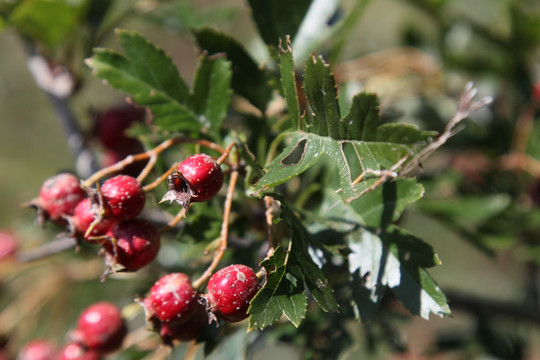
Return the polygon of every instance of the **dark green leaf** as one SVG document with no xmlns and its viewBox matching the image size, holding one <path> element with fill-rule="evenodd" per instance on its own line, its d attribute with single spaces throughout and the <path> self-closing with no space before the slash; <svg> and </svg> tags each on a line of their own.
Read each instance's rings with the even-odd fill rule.
<svg viewBox="0 0 540 360">
<path fill-rule="evenodd" d="M 291 250 L 291 256 L 296 264 L 306 285 L 314 299 L 315 299 L 324 311 L 337 311 L 338 306 L 332 290 L 329 285 L 325 275 L 322 271 L 313 261 L 308 251 L 311 242 L 309 238 L 309 234 L 303 225 L 294 213 L 286 206 L 283 207 L 282 218 L 289 226 L 291 233 L 291 239 L 292 243 Z M 293 274 L 297 277 L 301 275 Z"/>
<path fill-rule="evenodd" d="M 300 110 L 299 106 L 297 88 L 295 66 L 289 37 L 286 40 L 286 49 L 280 48 L 280 69 L 281 81 L 283 88 L 284 94 L 289 112 L 293 129 L 300 129 Z"/>
<path fill-rule="evenodd" d="M 9 19 L 10 23 L 16 26 L 19 31 L 30 38 L 37 41 L 42 42 L 51 47 L 61 44 L 66 38 L 72 34 L 82 13 L 82 2 L 72 2 L 61 0 L 35 0 L 31 1 L 22 1 L 14 10 Z"/>
<path fill-rule="evenodd" d="M 232 74 L 231 67 L 231 63 L 222 57 L 215 57 L 211 58 L 204 56 L 200 59 L 193 83 L 191 95 L 191 106 L 194 112 L 199 115 L 199 119 L 208 126 L 214 134 L 218 134 L 227 115 L 228 108 L 232 94 L 230 87 Z"/>
<path fill-rule="evenodd" d="M 309 132 L 322 136 L 329 136 L 335 139 L 346 139 L 341 136 L 339 123 L 341 118 L 337 96 L 337 92 L 333 75 L 329 66 L 325 63 L 321 57 L 312 56 L 311 60 L 306 63 L 304 83 L 304 90 L 309 104 L 313 112 L 311 121 L 308 125 Z"/>
<path fill-rule="evenodd" d="M 253 299 L 250 306 L 249 311 L 251 315 L 249 319 L 249 325 L 250 329 L 263 329 L 277 322 L 283 313 L 297 328 L 305 316 L 307 309 L 307 301 L 302 280 L 295 277 L 291 273 L 291 266 L 295 268 L 295 264 L 291 265 L 288 260 L 290 253 L 285 250 L 281 247 L 277 247 L 272 255 L 260 264 L 265 267 L 267 274 L 267 280 L 264 286 Z M 293 272 L 297 273 L 299 269 L 293 269 Z"/>
<path fill-rule="evenodd" d="M 220 32 L 207 28 L 204 28 L 194 31 L 195 38 L 200 47 L 211 55 L 219 53 L 225 53 L 232 64 L 233 75 L 232 80 L 232 86 L 235 92 L 249 100 L 251 103 L 262 111 L 264 111 L 271 97 L 272 89 L 269 85 L 270 78 L 254 61 L 237 41 L 231 37 Z"/>
<path fill-rule="evenodd" d="M 201 124 L 197 117 L 185 104 L 188 99 L 188 90 L 171 59 L 164 51 L 153 45 L 140 35 L 134 32 L 118 31 L 119 40 L 126 52 L 126 57 L 114 51 L 105 49 L 94 49 L 94 55 L 85 62 L 92 68 L 96 76 L 104 80 L 110 85 L 131 95 L 134 101 L 139 105 L 149 107 L 153 114 L 155 124 L 160 126 L 165 130 L 175 131 L 200 130 Z"/>
<path fill-rule="evenodd" d="M 277 46 L 280 40 L 284 41 L 286 35 L 294 36 L 298 29 L 311 4 L 312 0 L 249 0 L 253 17 L 263 39 L 267 44 Z"/>
</svg>

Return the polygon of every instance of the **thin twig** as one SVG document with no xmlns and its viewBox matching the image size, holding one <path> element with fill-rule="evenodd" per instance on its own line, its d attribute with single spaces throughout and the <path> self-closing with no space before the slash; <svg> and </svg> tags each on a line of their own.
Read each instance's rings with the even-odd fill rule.
<svg viewBox="0 0 540 360">
<path fill-rule="evenodd" d="M 223 257 L 227 248 L 228 239 L 229 223 L 234 192 L 239 175 L 238 170 L 234 169 L 231 173 L 227 194 L 224 206 L 224 212 L 222 225 L 219 242 L 219 245 L 214 255 L 212 262 L 201 276 L 193 282 L 193 287 L 198 288 L 208 280 L 216 268 Z"/>
<path fill-rule="evenodd" d="M 275 245 L 273 239 L 272 231 L 273 227 L 273 199 L 269 196 L 265 196 L 264 201 L 266 209 L 265 214 L 266 220 L 267 232 L 268 246 L 267 257 L 270 257 L 273 253 Z"/>
<path fill-rule="evenodd" d="M 28 250 L 21 252 L 17 255 L 17 260 L 20 262 L 28 262 L 33 261 L 56 254 L 65 250 L 73 248 L 76 246 L 76 242 L 74 238 L 65 236 L 57 239 L 51 242 L 46 243 L 36 248 Z"/>
</svg>

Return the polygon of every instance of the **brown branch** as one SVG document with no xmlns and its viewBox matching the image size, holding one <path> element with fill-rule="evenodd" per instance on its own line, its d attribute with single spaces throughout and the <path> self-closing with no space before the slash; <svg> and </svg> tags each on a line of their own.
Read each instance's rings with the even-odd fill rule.
<svg viewBox="0 0 540 360">
<path fill-rule="evenodd" d="M 231 173 L 227 194 L 224 206 L 224 213 L 218 248 L 215 253 L 211 263 L 205 271 L 198 279 L 193 282 L 193 287 L 197 289 L 208 280 L 215 270 L 224 255 L 227 248 L 228 239 L 229 223 L 234 192 L 239 175 L 238 170 L 233 170 Z"/>
<path fill-rule="evenodd" d="M 28 262 L 33 261 L 56 254 L 65 250 L 73 248 L 76 246 L 76 242 L 74 238 L 66 236 L 57 239 L 51 242 L 46 243 L 36 248 L 27 250 L 19 253 L 17 256 L 17 260 L 20 262 Z"/>
</svg>

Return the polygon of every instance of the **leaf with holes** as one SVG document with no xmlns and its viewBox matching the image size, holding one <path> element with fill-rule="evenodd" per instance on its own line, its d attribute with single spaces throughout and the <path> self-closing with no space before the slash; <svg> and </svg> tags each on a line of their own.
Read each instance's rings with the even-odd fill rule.
<svg viewBox="0 0 540 360">
<path fill-rule="evenodd" d="M 379 186 L 385 179 L 397 177 L 400 168 L 413 158 L 417 151 L 433 140 L 434 133 L 420 130 L 411 124 L 389 124 L 381 125 L 377 98 L 375 94 L 362 93 L 355 96 L 348 114 L 341 118 L 334 79 L 329 67 L 321 58 L 312 57 L 306 66 L 304 86 L 309 108 L 308 113 L 300 119 L 301 124 L 298 129 L 285 134 L 289 144 L 265 167 L 266 173 L 253 188 L 253 192 L 259 192 L 279 185 L 305 172 L 324 156 L 332 159 L 337 169 L 341 197 L 348 202 Z M 290 72 L 282 77 L 283 86 L 292 89 Z M 282 67 L 287 66 L 290 61 L 286 53 L 282 57 Z M 286 95 L 287 104 L 295 104 L 290 93 Z"/>
</svg>

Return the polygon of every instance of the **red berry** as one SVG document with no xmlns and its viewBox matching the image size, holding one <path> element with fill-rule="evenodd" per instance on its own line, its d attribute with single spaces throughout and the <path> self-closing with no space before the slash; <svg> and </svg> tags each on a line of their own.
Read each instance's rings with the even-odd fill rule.
<svg viewBox="0 0 540 360">
<path fill-rule="evenodd" d="M 127 136 L 126 130 L 135 123 L 144 120 L 144 111 L 133 107 L 125 106 L 121 107 L 113 108 L 97 116 L 96 121 L 96 130 L 98 138 L 105 147 L 117 150 L 122 150 L 134 140 L 134 139 Z"/>
<path fill-rule="evenodd" d="M 57 359 L 58 360 L 99 360 L 103 358 L 100 352 L 92 349 L 86 349 L 83 345 L 73 342 L 75 343 L 69 343 L 63 347 Z"/>
<path fill-rule="evenodd" d="M 127 156 L 141 153 L 145 150 L 143 146 L 138 140 L 131 139 L 133 143 L 127 144 L 122 150 L 114 149 L 105 149 L 102 155 L 101 162 L 102 167 L 107 167 L 112 165 L 126 158 Z M 135 177 L 143 170 L 146 164 L 139 161 L 128 165 L 119 171 L 118 170 L 118 174 L 128 175 Z"/>
<path fill-rule="evenodd" d="M 75 209 L 73 217 L 70 218 L 70 221 L 74 227 L 77 233 L 84 237 L 89 227 L 95 221 L 98 206 L 93 204 L 91 198 L 87 198 L 79 202 L 79 203 Z M 111 220 L 103 219 L 94 226 L 89 236 L 84 239 L 88 240 L 92 237 L 102 236 L 107 234 L 107 233 L 114 224 Z"/>
<path fill-rule="evenodd" d="M 43 340 L 34 340 L 25 345 L 21 350 L 17 358 L 19 360 L 54 360 L 56 355 L 56 348 L 52 344 L 47 341 Z"/>
<path fill-rule="evenodd" d="M 36 202 L 37 207 L 41 210 L 45 212 L 45 216 L 56 222 L 65 223 L 63 217 L 72 215 L 77 204 L 86 197 L 85 191 L 81 188 L 79 179 L 74 175 L 67 173 L 61 173 L 45 181 L 40 190 L 40 195 Z"/>
<path fill-rule="evenodd" d="M 0 260 L 8 258 L 15 254 L 17 250 L 18 246 L 18 242 L 14 235 L 10 232 L 4 231 L 0 231 Z"/>
<path fill-rule="evenodd" d="M 164 322 L 170 321 L 183 322 L 191 317 L 198 305 L 196 294 L 191 284 L 190 278 L 186 274 L 180 273 L 171 273 L 160 278 L 151 288 L 149 298 L 145 301 L 146 309 L 150 316 L 154 316 Z"/>
<path fill-rule="evenodd" d="M 218 193 L 223 184 L 224 176 L 221 168 L 214 158 L 205 154 L 197 154 L 191 156 L 186 159 L 178 166 L 177 170 L 183 177 L 187 183 L 192 193 L 191 201 L 196 202 L 200 202 L 208 200 Z"/>
<path fill-rule="evenodd" d="M 232 322 L 240 321 L 248 317 L 247 311 L 251 300 L 259 290 L 259 284 L 257 276 L 252 269 L 244 265 L 230 265 L 220 270 L 211 276 L 208 283 L 208 293 L 207 297 L 211 310 L 219 317 L 227 321 Z"/>
<path fill-rule="evenodd" d="M 118 175 L 109 179 L 103 184 L 101 190 L 105 204 L 106 217 L 120 221 L 123 220 L 133 219 L 140 214 L 144 207 L 145 201 L 145 195 L 141 185 L 135 178 L 125 175 Z"/>
<path fill-rule="evenodd" d="M 78 320 L 77 327 L 73 334 L 74 339 L 85 347 L 103 353 L 112 352 L 120 348 L 127 331 L 125 322 L 121 315 L 120 309 L 114 304 L 107 302 L 101 302 L 92 305 L 85 309 L 81 314 Z"/>
<path fill-rule="evenodd" d="M 126 270 L 135 271 L 143 267 L 153 261 L 157 255 L 160 248 L 160 236 L 158 231 L 152 223 L 143 219 L 133 219 L 115 224 L 109 231 L 108 236 L 116 240 L 116 248 L 112 242 L 106 242 L 105 247 L 106 251 L 114 258 L 115 262 L 125 267 Z"/>
</svg>

